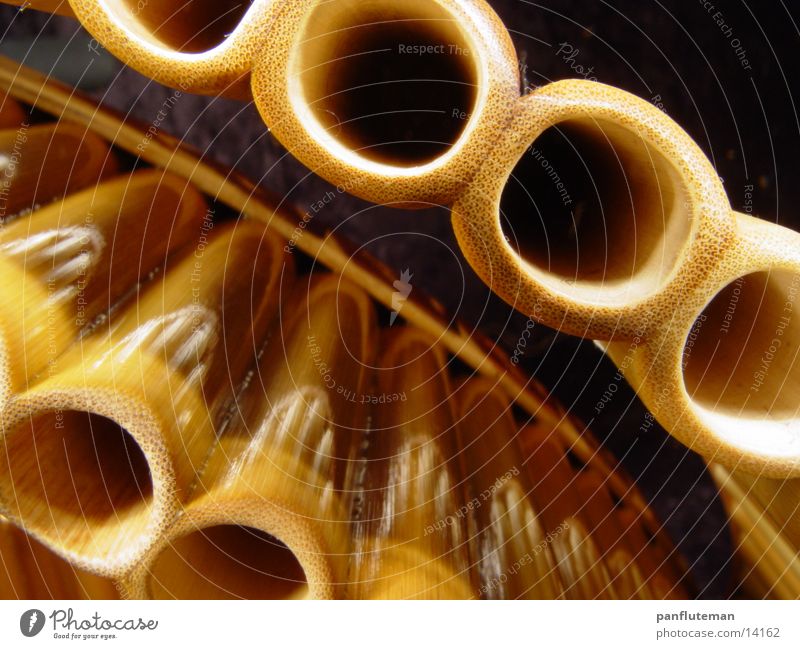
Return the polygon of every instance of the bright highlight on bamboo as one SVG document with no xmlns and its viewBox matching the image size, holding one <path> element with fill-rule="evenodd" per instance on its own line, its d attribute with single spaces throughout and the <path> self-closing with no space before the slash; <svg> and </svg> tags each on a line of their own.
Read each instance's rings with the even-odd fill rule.
<svg viewBox="0 0 800 649">
<path fill-rule="evenodd" d="M 385 402 L 372 411 L 376 427 L 369 433 L 364 482 L 360 495 L 361 505 L 354 538 L 354 559 L 347 596 L 359 599 L 470 599 L 474 594 L 470 576 L 467 536 L 463 520 L 454 519 L 464 502 L 455 465 L 456 435 L 449 397 L 450 386 L 444 353 L 432 345 L 426 335 L 412 329 L 394 329 L 386 335 L 383 354 L 378 362 L 377 395 Z"/>
<path fill-rule="evenodd" d="M 307 296 L 285 305 L 282 318 L 275 326 L 248 390 L 239 398 L 237 419 L 224 431 L 201 476 L 198 488 L 182 514 L 126 581 L 127 592 L 134 597 L 186 598 L 330 598 L 343 596 L 350 563 L 350 517 L 360 447 L 367 420 L 367 392 L 376 341 L 374 306 L 363 291 L 332 274 L 298 281 L 295 289 L 307 288 Z"/>
<path fill-rule="evenodd" d="M 56 372 L 9 402 L 3 414 L 0 485 L 0 499 L 12 518 L 76 565 L 112 577 L 126 572 L 174 518 L 213 443 L 232 399 L 250 367 L 276 308 L 281 276 L 285 263 L 280 242 L 265 233 L 264 226 L 250 222 L 213 226 L 208 221 L 192 249 L 167 263 L 167 273 L 144 288 L 137 300 L 60 358 Z"/>
<path fill-rule="evenodd" d="M 561 578 L 555 567 L 553 549 L 531 500 L 532 488 L 525 460 L 517 439 L 518 429 L 511 410 L 511 403 L 487 379 L 472 379 L 458 386 L 455 395 L 458 420 L 460 459 L 466 483 L 466 505 L 464 510 L 470 533 L 471 560 L 478 574 L 478 596 L 488 599 L 558 599 L 564 596 Z"/>
<path fill-rule="evenodd" d="M 3 278 L 3 291 L 0 300 L 0 402 L 59 371 L 60 358 L 85 330 L 126 296 L 142 277 L 164 264 L 168 254 L 186 244 L 198 234 L 205 210 L 205 201 L 196 190 L 177 177 L 157 171 L 143 171 L 102 183 L 38 210 L 26 218 L 15 220 L 0 231 L 0 274 Z"/>
</svg>

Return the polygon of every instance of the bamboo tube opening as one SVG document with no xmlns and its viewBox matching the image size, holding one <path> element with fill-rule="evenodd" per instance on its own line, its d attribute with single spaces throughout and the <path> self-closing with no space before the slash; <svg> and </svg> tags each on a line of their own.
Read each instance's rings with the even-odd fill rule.
<svg viewBox="0 0 800 649">
<path fill-rule="evenodd" d="M 320 2 L 309 14 L 299 36 L 293 76 L 297 81 L 312 128 L 326 131 L 346 148 L 371 161 L 401 167 L 414 167 L 432 162 L 454 147 L 467 129 L 476 101 L 479 74 L 473 55 L 474 48 L 455 16 L 437 2 L 410 2 L 346 0 Z"/>
<path fill-rule="evenodd" d="M 578 118 L 565 120 L 545 130 L 525 152 L 516 165 L 502 195 L 500 205 L 502 227 L 509 243 L 527 263 L 527 269 L 542 283 L 572 296 L 595 302 L 628 304 L 632 297 L 652 294 L 665 284 L 674 270 L 682 250 L 689 243 L 691 228 L 687 207 L 688 193 L 674 166 L 666 157 L 634 131 L 604 120 Z"/>
<path fill-rule="evenodd" d="M 222 44 L 236 28 L 250 7 L 252 0 L 112 0 L 111 7 L 130 28 L 138 35 L 157 45 L 162 45 L 179 52 L 192 54 L 201 53 L 211 50 Z"/>
<path fill-rule="evenodd" d="M 157 599 L 283 599 L 304 597 L 308 589 L 305 573 L 298 559 L 286 545 L 274 537 L 258 529 L 236 525 L 216 525 L 194 531 L 173 541 L 154 560 L 148 576 L 150 593 Z"/>
<path fill-rule="evenodd" d="M 77 528 L 83 530 L 88 525 L 105 532 L 83 540 L 100 552 L 108 551 L 122 539 L 139 537 L 150 522 L 153 505 L 153 485 L 148 462 L 142 450 L 129 433 L 111 419 L 83 411 L 66 411 L 37 412 L 6 432 L 5 449 L 7 469 L 0 474 L 0 489 L 14 500 L 21 521 L 28 529 L 48 540 L 63 541 Z"/>
<path fill-rule="evenodd" d="M 682 360 L 684 382 L 686 391 L 705 416 L 715 419 L 724 418 L 726 435 L 741 436 L 743 441 L 754 434 L 753 422 L 773 422 L 775 429 L 795 436 L 800 430 L 797 418 L 799 408 L 797 395 L 800 381 L 800 302 L 797 298 L 800 287 L 800 275 L 788 270 L 756 272 L 736 279 L 721 290 L 709 303 L 695 322 L 686 339 Z M 787 452 L 783 435 L 759 436 L 758 445 L 774 446 L 775 452 Z"/>
</svg>

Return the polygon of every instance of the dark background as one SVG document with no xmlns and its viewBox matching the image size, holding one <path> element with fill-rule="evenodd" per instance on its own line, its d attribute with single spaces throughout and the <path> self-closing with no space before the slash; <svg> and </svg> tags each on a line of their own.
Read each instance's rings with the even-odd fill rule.
<svg viewBox="0 0 800 649">
<path fill-rule="evenodd" d="M 716 0 L 710 13 L 701 0 L 557 1 L 489 0 L 509 28 L 533 85 L 575 76 L 568 62 L 555 53 L 564 41 L 579 50 L 572 63 L 593 69 L 590 75 L 658 103 L 691 134 L 717 167 L 734 208 L 742 209 L 745 185 L 755 184 L 754 209 L 761 217 L 800 229 L 798 163 L 800 129 L 793 91 L 799 88 L 800 3 L 794 1 Z M 526 352 L 522 366 L 552 390 L 566 407 L 582 418 L 636 479 L 690 565 L 701 597 L 725 597 L 736 589 L 732 560 L 732 543 L 717 492 L 700 459 L 657 427 L 638 433 L 646 412 L 632 391 L 623 385 L 597 418 L 593 409 L 617 371 L 592 344 L 538 326 L 535 345 Z M 398 271 L 411 269 L 414 287 L 434 295 L 449 309 L 513 351 L 527 320 L 490 294 L 465 263 L 451 234 L 447 209 L 401 212 L 344 196 L 316 219 L 364 246 Z M 326 194 L 328 186 L 296 162 L 270 137 L 253 106 L 227 100 L 184 95 L 163 123 L 161 128 L 204 150 L 206 155 L 241 171 L 303 209 Z M 82 85 L 104 102 L 149 124 L 173 92 L 104 57 L 88 52 L 87 39 L 73 21 L 3 6 L 0 10 L 0 50 L 49 70 L 68 43 L 70 56 L 62 56 L 54 72 L 73 81 L 82 76 Z M 752 69 L 745 69 L 730 44 L 738 38 Z M 712 16 L 719 10 L 734 33 L 726 37 Z"/>
</svg>

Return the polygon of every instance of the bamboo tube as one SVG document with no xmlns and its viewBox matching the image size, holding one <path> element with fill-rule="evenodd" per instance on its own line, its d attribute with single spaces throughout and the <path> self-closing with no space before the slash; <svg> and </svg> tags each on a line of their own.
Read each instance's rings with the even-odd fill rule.
<svg viewBox="0 0 800 649">
<path fill-rule="evenodd" d="M 775 526 L 793 547 L 800 553 L 800 480 L 780 480 L 754 476 L 741 471 L 736 471 L 730 476 L 761 509 L 767 513 Z M 721 473 L 721 469 L 717 469 L 717 473 Z"/>
<path fill-rule="evenodd" d="M 562 582 L 565 588 L 565 599 L 620 599 L 606 566 L 600 557 L 595 543 L 586 530 L 582 522 L 575 518 L 567 518 L 561 525 L 560 532 L 554 536 L 552 544 Z"/>
<path fill-rule="evenodd" d="M 539 430 L 528 428 L 523 432 L 531 451 L 526 463 L 533 482 L 533 500 L 551 540 L 551 546 L 567 599 L 619 598 L 607 569 L 601 559 L 594 541 L 586 530 L 585 518 L 576 489 L 577 478 L 556 438 Z"/>
<path fill-rule="evenodd" d="M 68 0 L 1 0 L 4 4 L 8 4 L 22 7 L 22 10 L 30 9 L 57 14 L 69 17 L 75 17 L 69 5 Z"/>
<path fill-rule="evenodd" d="M 744 580 L 758 588 L 760 596 L 772 596 L 782 599 L 797 599 L 800 595 L 800 560 L 797 548 L 786 533 L 787 529 L 776 526 L 757 500 L 751 497 L 747 478 L 740 478 L 740 473 L 730 474 L 720 465 L 711 465 L 709 468 L 720 489 L 722 497 L 730 516 L 738 544 L 737 551 L 742 557 L 745 569 Z"/>
<path fill-rule="evenodd" d="M 53 553 L 2 517 L 0 517 L 0 600 L 19 599 L 118 599 L 117 590 L 113 582 L 75 568 Z"/>
<path fill-rule="evenodd" d="M 633 543 L 629 542 L 627 531 L 616 514 L 614 504 L 606 489 L 604 478 L 591 470 L 583 470 L 576 479 L 576 489 L 583 503 L 581 511 L 588 521 L 591 536 L 595 540 L 602 560 L 608 568 L 614 588 L 622 599 L 651 599 L 656 597 L 655 590 L 649 582 L 655 573 L 645 575 L 644 570 L 645 563 L 653 564 L 638 553 Z"/>
<path fill-rule="evenodd" d="M 24 120 L 17 128 L 0 130 L 0 222 L 26 211 L 31 210 L 91 185 L 115 172 L 117 165 L 106 143 L 91 131 L 67 122 L 32 126 Z"/>
<path fill-rule="evenodd" d="M 3 298 L 0 302 L 0 405 L 13 394 L 26 389 L 37 375 L 57 372 L 58 359 L 96 319 L 114 306 L 140 279 L 163 264 L 168 252 L 188 243 L 198 232 L 205 205 L 202 196 L 178 177 L 156 171 L 144 171 L 103 183 L 36 211 L 29 218 L 16 220 L 0 230 L 0 272 L 4 281 Z"/>
<path fill-rule="evenodd" d="M 656 539 L 649 539 L 645 534 L 640 516 L 634 509 L 627 505 L 620 505 L 615 512 L 624 533 L 625 539 L 653 597 L 657 599 L 686 599 L 690 596 L 685 585 L 686 577 L 686 569 L 676 560 L 677 551 L 672 548 L 666 549 L 659 544 Z"/>
<path fill-rule="evenodd" d="M 480 276 L 501 296 L 536 319 L 560 330 L 597 338 L 662 426 L 692 449 L 729 466 L 775 477 L 800 476 L 800 457 L 794 445 L 800 426 L 794 394 L 800 373 L 796 362 L 800 341 L 794 315 L 800 274 L 800 234 L 734 212 L 710 163 L 685 132 L 656 107 L 625 92 L 596 83 L 572 80 L 548 85 L 523 98 L 510 130 L 509 145 L 494 148 L 481 172 L 453 208 L 453 224 L 459 243 Z M 556 213 L 519 221 L 520 232 L 503 231 L 510 218 L 500 204 L 516 164 L 523 157 L 540 167 L 554 156 L 564 157 L 571 144 L 589 176 L 576 182 L 575 208 L 559 198 L 566 221 Z M 542 191 L 553 193 L 553 179 L 548 177 Z"/>
<path fill-rule="evenodd" d="M 94 0 L 70 0 L 72 9 L 87 31 L 120 60 L 147 76 L 181 91 L 213 95 L 221 94 L 242 99 L 249 97 L 249 79 L 252 58 L 270 36 L 276 12 L 284 2 L 277 0 L 114 0 L 101 3 Z"/>
<path fill-rule="evenodd" d="M 444 353 L 432 344 L 426 334 L 412 329 L 394 329 L 388 335 L 378 374 L 378 395 L 373 395 L 381 405 L 374 410 L 376 427 L 369 435 L 363 484 L 360 491 L 360 512 L 355 531 L 349 596 L 356 599 L 469 599 L 474 591 L 470 582 L 468 550 L 463 520 L 456 517 L 464 501 L 452 459 L 455 434 L 449 399 L 450 389 Z"/>
<path fill-rule="evenodd" d="M 82 124 L 114 143 L 118 147 L 185 178 L 219 201 L 253 219 L 268 223 L 271 229 L 285 238 L 293 240 L 299 216 L 276 195 L 271 195 L 240 176 L 208 164 L 173 140 L 153 139 L 143 152 L 140 148 L 143 129 L 129 121 L 123 121 L 91 100 L 61 86 L 39 73 L 0 55 L 0 86 L 21 101 L 35 104 L 37 108 Z M 635 507 L 648 530 L 658 538 L 659 523 L 639 492 L 621 472 L 614 470 L 614 459 L 599 446 L 589 433 L 547 400 L 547 391 L 535 380 L 510 365 L 507 355 L 499 354 L 495 345 L 462 324 L 450 326 L 443 319 L 440 307 L 432 300 L 423 300 L 416 291 L 403 308 L 404 319 L 439 339 L 446 349 L 483 375 L 499 381 L 504 392 L 513 398 L 518 405 L 569 443 L 571 452 L 606 473 L 612 492 Z M 396 292 L 383 267 L 366 255 L 353 255 L 351 250 L 334 236 L 317 234 L 311 229 L 295 242 L 298 249 L 365 289 L 376 300 L 390 309 Z"/>
<path fill-rule="evenodd" d="M 317 598 L 340 597 L 348 577 L 350 541 L 350 515 L 356 462 L 367 417 L 366 379 L 376 341 L 374 306 L 364 292 L 333 274 L 312 278 L 307 298 L 297 298 L 264 352 L 257 377 L 240 400 L 238 421 L 226 430 L 201 475 L 201 486 L 181 516 L 125 582 L 130 597 L 187 598 L 284 598 L 302 596 Z M 250 540 L 235 547 L 229 539 L 250 536 Z M 227 534 L 229 542 L 218 541 Z"/>
<path fill-rule="evenodd" d="M 174 517 L 215 437 L 234 393 L 255 358 L 256 349 L 275 310 L 279 285 L 285 262 L 278 240 L 266 236 L 263 225 L 247 222 L 224 225 L 211 237 L 207 221 L 193 250 L 169 263 L 167 274 L 146 288 L 137 302 L 111 318 L 108 328 L 100 328 L 63 356 L 55 374 L 8 402 L 4 415 L 0 462 L 8 469 L 0 473 L 0 498 L 12 518 L 67 559 L 104 576 L 117 577 L 130 569 Z"/>
<path fill-rule="evenodd" d="M 459 385 L 456 391 L 460 460 L 466 483 L 466 518 L 470 540 L 471 560 L 477 571 L 478 595 L 488 599 L 557 599 L 563 596 L 563 589 L 545 533 L 530 499 L 532 489 L 524 465 L 525 459 L 516 441 L 516 426 L 509 401 L 490 380 L 474 378 Z"/>
<path fill-rule="evenodd" d="M 19 128 L 22 123 L 26 120 L 26 115 L 20 104 L 5 94 L 0 93 L 0 128 L 2 130 Z"/>
<path fill-rule="evenodd" d="M 698 289 L 732 246 L 735 223 L 723 186 L 703 152 L 673 120 L 648 102 L 621 90 L 590 81 L 568 80 L 549 84 L 523 97 L 503 145 L 493 148 L 484 167 L 453 207 L 453 227 L 463 251 L 478 273 L 500 296 L 540 321 L 568 333 L 605 340 L 631 340 L 643 332 L 667 326 L 674 310 L 685 313 Z M 542 202 L 545 214 L 523 214 L 521 209 L 503 209 L 502 200 L 510 197 L 522 181 L 511 177 L 517 167 L 526 177 L 525 189 Z M 540 172 L 550 161 L 560 178 L 560 184 Z"/>
<path fill-rule="evenodd" d="M 498 17 L 485 2 L 456 0 L 372 0 L 315 0 L 308 2 L 287 2 L 274 21 L 270 46 L 260 49 L 253 64 L 252 93 L 265 123 L 290 152 L 314 172 L 351 193 L 383 204 L 450 204 L 483 162 L 487 149 L 502 136 L 520 92 L 515 48 Z"/>
</svg>

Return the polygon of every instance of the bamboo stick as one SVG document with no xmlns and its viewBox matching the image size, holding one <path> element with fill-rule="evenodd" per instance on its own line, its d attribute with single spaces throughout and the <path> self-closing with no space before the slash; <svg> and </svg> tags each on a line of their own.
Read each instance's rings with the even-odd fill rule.
<svg viewBox="0 0 800 649">
<path fill-rule="evenodd" d="M 800 558 L 796 547 L 785 532 L 789 529 L 776 526 L 757 498 L 751 497 L 751 485 L 765 486 L 760 480 L 737 473 L 732 474 L 720 465 L 711 465 L 709 469 L 718 485 L 724 502 L 729 513 L 737 542 L 737 552 L 741 554 L 746 572 L 743 576 L 743 580 L 758 589 L 757 594 L 762 597 L 773 596 L 782 599 L 800 599 Z"/>
<path fill-rule="evenodd" d="M 604 478 L 591 470 L 582 470 L 577 478 L 575 487 L 583 503 L 581 513 L 588 522 L 590 534 L 597 544 L 601 559 L 608 568 L 614 588 L 622 599 L 652 599 L 655 595 L 648 582 L 653 573 L 644 576 L 642 567 L 647 563 L 652 565 L 652 561 L 636 553 L 636 548 L 629 541 L 627 533 L 616 513 L 613 501 L 606 490 Z"/>
<path fill-rule="evenodd" d="M 113 582 L 80 570 L 72 566 L 12 524 L 6 518 L 0 516 L 0 599 L 118 599 L 118 592 Z"/>
<path fill-rule="evenodd" d="M 0 218 L 0 222 L 64 197 L 72 192 L 91 186 L 100 179 L 111 175 L 117 170 L 117 164 L 106 143 L 93 132 L 68 122 L 32 126 L 24 120 L 18 128 L 0 130 Z"/>
<path fill-rule="evenodd" d="M 563 520 L 559 533 L 555 534 L 552 544 L 562 582 L 565 588 L 565 599 L 620 599 L 606 566 L 601 559 L 595 543 L 586 530 L 582 522 L 573 517 Z"/>
<path fill-rule="evenodd" d="M 29 218 L 16 220 L 0 230 L 0 270 L 4 283 L 0 309 L 0 405 L 13 394 L 24 390 L 40 375 L 51 375 L 58 370 L 58 359 L 97 318 L 107 312 L 133 288 L 138 280 L 163 264 L 169 252 L 186 244 L 199 232 L 206 205 L 201 195 L 179 177 L 153 170 L 140 172 L 105 182 L 36 211 Z"/>
<path fill-rule="evenodd" d="M 678 552 L 673 548 L 666 548 L 658 542 L 658 537 L 648 538 L 643 528 L 639 514 L 627 504 L 621 504 L 616 510 L 616 515 L 624 532 L 625 538 L 631 549 L 634 557 L 654 598 L 659 599 L 685 599 L 689 597 L 686 585 L 686 568 L 680 564 Z"/>
<path fill-rule="evenodd" d="M 740 471 L 736 471 L 730 475 L 744 489 L 748 497 L 758 503 L 771 519 L 774 525 L 795 549 L 800 553 L 800 479 L 786 480 L 772 479 L 754 475 Z"/>
<path fill-rule="evenodd" d="M 258 345 L 274 313 L 285 262 L 278 240 L 268 237 L 260 224 L 243 222 L 220 226 L 212 236 L 206 223 L 193 250 L 169 262 L 166 276 L 146 287 L 138 301 L 114 316 L 60 359 L 58 372 L 10 401 L 5 411 L 0 460 L 0 498 L 12 517 L 68 560 L 105 576 L 116 577 L 130 569 L 174 517 L 227 414 L 226 408 L 255 358 Z"/>
<path fill-rule="evenodd" d="M 422 331 L 396 328 L 389 333 L 379 365 L 376 397 L 385 401 L 374 412 L 376 428 L 369 433 L 364 480 L 359 496 L 362 504 L 354 535 L 354 555 L 349 596 L 358 599 L 463 599 L 472 597 L 474 592 L 470 579 L 467 541 L 463 521 L 456 516 L 464 503 L 452 457 L 455 439 L 445 356 Z"/>
<path fill-rule="evenodd" d="M 374 306 L 365 293 L 333 274 L 311 278 L 307 298 L 297 295 L 278 331 L 273 333 L 250 389 L 239 399 L 239 416 L 224 433 L 201 476 L 200 487 L 182 515 L 125 582 L 131 597 L 186 598 L 283 598 L 301 596 L 328 598 L 341 596 L 348 577 L 351 513 L 356 461 L 367 421 L 366 380 L 376 345 Z M 245 539 L 240 548 L 218 540 L 221 534 Z"/>
<path fill-rule="evenodd" d="M 490 380 L 474 378 L 459 385 L 455 392 L 461 467 L 466 481 L 466 517 L 470 539 L 471 560 L 477 571 L 478 595 L 488 599 L 557 599 L 563 596 L 563 589 L 544 530 L 531 501 L 532 488 L 524 464 L 525 459 L 516 441 L 516 425 L 511 410 L 511 403 Z"/>
<path fill-rule="evenodd" d="M 522 434 L 530 451 L 526 464 L 533 482 L 533 499 L 541 516 L 549 535 L 553 537 L 552 548 L 565 590 L 566 599 L 618 598 L 618 594 L 596 545 L 586 529 L 587 519 L 578 496 L 576 473 L 569 463 L 559 441 L 545 430 L 528 427 Z"/>
</svg>

